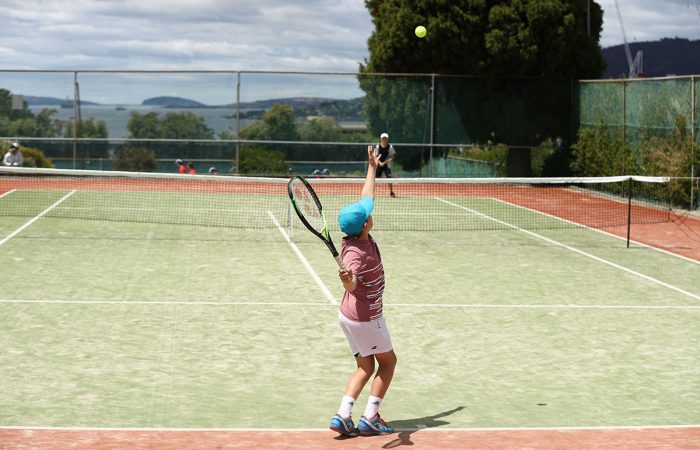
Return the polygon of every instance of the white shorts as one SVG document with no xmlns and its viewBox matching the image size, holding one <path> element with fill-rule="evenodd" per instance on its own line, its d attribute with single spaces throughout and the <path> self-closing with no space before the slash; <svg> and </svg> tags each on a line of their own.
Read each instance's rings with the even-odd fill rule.
<svg viewBox="0 0 700 450">
<path fill-rule="evenodd" d="M 393 349 L 390 336 L 383 316 L 375 320 L 367 322 L 361 322 L 350 320 L 339 311 L 339 323 L 348 340 L 353 355 L 358 356 L 368 356 L 387 352 Z"/>
</svg>

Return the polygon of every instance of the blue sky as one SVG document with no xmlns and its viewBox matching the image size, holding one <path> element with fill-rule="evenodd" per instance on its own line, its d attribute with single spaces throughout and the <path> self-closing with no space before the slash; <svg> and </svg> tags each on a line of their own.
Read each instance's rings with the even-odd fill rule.
<svg viewBox="0 0 700 450">
<path fill-rule="evenodd" d="M 0 43 L 0 69 L 243 70 L 305 71 L 316 72 L 356 72 L 359 63 L 368 57 L 367 40 L 373 29 L 370 16 L 361 0 L 0 0 L 0 21 L 3 25 Z M 664 37 L 681 37 L 700 40 L 700 0 L 619 0 L 628 42 L 658 39 Z M 601 43 L 604 47 L 622 43 L 622 32 L 614 0 L 597 0 L 604 10 L 604 28 Z"/>
</svg>

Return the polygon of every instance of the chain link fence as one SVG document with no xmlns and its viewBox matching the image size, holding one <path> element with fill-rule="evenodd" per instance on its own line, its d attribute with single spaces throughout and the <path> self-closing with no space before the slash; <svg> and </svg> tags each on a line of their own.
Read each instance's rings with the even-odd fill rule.
<svg viewBox="0 0 700 450">
<path fill-rule="evenodd" d="M 632 175 L 696 176 L 700 102 L 696 94 L 700 80 L 696 77 L 625 80 L 574 81 L 569 79 L 488 79 L 430 74 L 374 74 L 237 71 L 72 71 L 0 70 L 0 136 L 0 141 L 19 140 L 24 146 L 35 147 L 51 158 L 56 167 L 108 170 L 128 164 L 119 158 L 127 148 L 139 148 L 134 154 L 153 161 L 135 161 L 135 168 L 175 173 L 177 159 L 192 163 L 199 174 L 215 166 L 220 174 L 231 173 L 278 175 L 303 174 L 354 176 L 364 173 L 366 145 L 377 143 L 379 134 L 387 131 L 398 153 L 393 168 L 395 176 L 476 177 L 503 176 Z"/>
</svg>

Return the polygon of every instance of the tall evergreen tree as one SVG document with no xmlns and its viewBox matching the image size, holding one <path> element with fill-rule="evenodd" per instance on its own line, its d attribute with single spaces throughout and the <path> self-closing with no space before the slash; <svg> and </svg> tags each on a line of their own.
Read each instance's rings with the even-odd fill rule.
<svg viewBox="0 0 700 450">
<path fill-rule="evenodd" d="M 572 122 L 572 79 L 598 78 L 606 66 L 598 43 L 602 27 L 602 10 L 597 2 L 583 0 L 367 0 L 365 4 L 373 18 L 375 29 L 368 41 L 370 58 L 360 67 L 361 87 L 366 91 L 365 112 L 372 132 L 389 131 L 394 141 L 427 143 L 432 132 L 436 143 L 455 143 L 497 141 L 511 145 L 536 145 L 548 138 L 558 137 L 570 144 Z M 436 79 L 435 127 L 431 130 L 427 119 L 430 115 L 431 78 L 401 78 L 372 77 L 372 73 L 415 73 L 452 75 Z M 426 159 L 425 152 L 400 158 L 404 167 L 418 168 Z M 424 39 L 416 38 L 413 29 L 423 24 L 429 32 Z"/>
</svg>

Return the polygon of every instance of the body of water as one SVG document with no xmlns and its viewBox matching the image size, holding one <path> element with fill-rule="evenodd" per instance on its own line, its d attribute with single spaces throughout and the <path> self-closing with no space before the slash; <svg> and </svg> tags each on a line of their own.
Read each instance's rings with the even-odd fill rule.
<svg viewBox="0 0 700 450">
<path fill-rule="evenodd" d="M 143 114 L 154 112 L 158 113 L 162 120 L 167 113 L 186 112 L 191 112 L 198 116 L 203 117 L 207 126 L 214 130 L 216 136 L 226 129 L 235 133 L 236 127 L 236 110 L 232 108 L 169 108 L 153 106 L 133 105 L 118 106 L 114 105 L 82 105 L 81 114 L 83 120 L 92 118 L 96 121 L 105 121 L 110 138 L 126 138 L 130 135 L 127 127 L 131 112 Z M 42 105 L 33 105 L 28 108 L 35 114 L 46 108 L 54 109 L 58 112 L 52 118 L 66 121 L 73 119 L 73 109 Z M 253 119 L 240 119 L 241 130 L 258 120 Z"/>
</svg>

